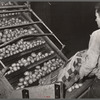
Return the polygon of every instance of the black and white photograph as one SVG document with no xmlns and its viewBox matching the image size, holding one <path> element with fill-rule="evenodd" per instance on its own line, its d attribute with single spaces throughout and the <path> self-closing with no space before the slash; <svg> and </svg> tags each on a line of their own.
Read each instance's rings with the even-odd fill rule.
<svg viewBox="0 0 100 100">
<path fill-rule="evenodd" d="M 0 99 L 59 99 L 91 99 L 100 98 L 100 2 L 94 1 L 35 1 L 12 1 L 0 1 Z"/>
</svg>

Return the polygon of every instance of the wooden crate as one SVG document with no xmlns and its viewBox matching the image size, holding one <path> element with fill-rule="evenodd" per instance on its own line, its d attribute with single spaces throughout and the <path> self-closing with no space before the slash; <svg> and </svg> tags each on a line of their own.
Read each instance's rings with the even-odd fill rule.
<svg viewBox="0 0 100 100">
<path fill-rule="evenodd" d="M 63 98 L 63 84 L 61 83 L 54 83 L 56 84 L 52 84 L 40 86 L 36 86 L 27 88 L 20 90 L 16 90 L 11 93 L 11 95 L 7 98 L 13 99 L 17 98 L 18 99 L 26 98 L 33 99 L 33 98 L 40 99 L 54 99 Z"/>
</svg>

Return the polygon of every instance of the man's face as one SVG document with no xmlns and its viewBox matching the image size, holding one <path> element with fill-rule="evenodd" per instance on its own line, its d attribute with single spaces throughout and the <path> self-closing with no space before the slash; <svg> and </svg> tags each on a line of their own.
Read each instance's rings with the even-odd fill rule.
<svg viewBox="0 0 100 100">
<path fill-rule="evenodd" d="M 95 14 L 96 18 L 95 20 L 97 23 L 99 29 L 100 27 L 100 16 L 97 12 L 96 10 Z"/>
</svg>

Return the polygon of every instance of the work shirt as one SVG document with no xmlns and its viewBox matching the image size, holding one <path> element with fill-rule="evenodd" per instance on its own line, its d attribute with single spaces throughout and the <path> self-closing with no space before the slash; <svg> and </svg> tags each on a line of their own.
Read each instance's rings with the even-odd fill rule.
<svg viewBox="0 0 100 100">
<path fill-rule="evenodd" d="M 97 77 L 98 78 L 100 79 L 100 29 L 99 29 L 95 31 L 94 31 L 90 37 L 90 39 L 89 46 L 87 51 L 88 59 L 86 59 L 86 64 L 85 68 L 88 68 L 89 66 L 90 72 L 91 70 L 93 74 L 94 73 Z M 83 65 L 82 67 L 84 67 Z"/>
<path fill-rule="evenodd" d="M 100 29 L 99 29 L 95 31 L 90 35 L 90 39 L 88 47 L 86 50 L 79 51 L 73 56 L 69 59 L 67 64 L 64 68 L 60 70 L 58 77 L 58 81 L 63 81 L 63 77 L 65 76 L 68 80 L 69 75 L 70 76 L 68 72 L 69 69 L 71 69 L 73 73 L 74 73 L 76 69 L 79 73 L 79 77 L 82 79 L 83 77 L 89 75 L 87 74 L 92 75 L 96 74 L 94 75 L 98 76 L 96 77 L 100 79 L 100 56 L 99 58 L 100 54 Z"/>
<path fill-rule="evenodd" d="M 100 29 L 99 29 L 95 31 L 90 35 L 90 39 L 89 43 L 88 48 L 84 53 L 85 57 L 84 55 L 81 59 L 83 60 L 81 64 L 80 73 L 80 77 L 82 78 L 84 76 L 88 75 L 90 73 L 95 74 L 99 79 L 100 77 L 100 56 L 99 58 L 100 54 Z"/>
</svg>

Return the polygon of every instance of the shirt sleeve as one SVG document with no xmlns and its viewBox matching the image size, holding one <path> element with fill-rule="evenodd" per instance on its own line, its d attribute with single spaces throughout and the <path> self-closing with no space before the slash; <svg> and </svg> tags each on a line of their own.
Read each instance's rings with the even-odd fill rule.
<svg viewBox="0 0 100 100">
<path fill-rule="evenodd" d="M 86 55 L 85 60 L 82 64 L 81 68 L 80 69 L 80 77 L 82 78 L 84 76 L 88 75 L 96 66 L 100 52 L 100 31 L 97 31 L 93 32 L 90 38 L 89 45 Z"/>
</svg>

